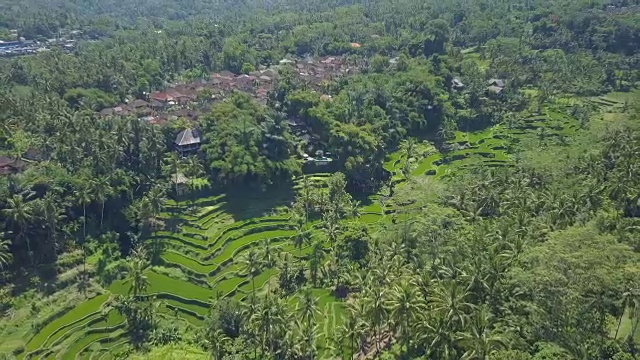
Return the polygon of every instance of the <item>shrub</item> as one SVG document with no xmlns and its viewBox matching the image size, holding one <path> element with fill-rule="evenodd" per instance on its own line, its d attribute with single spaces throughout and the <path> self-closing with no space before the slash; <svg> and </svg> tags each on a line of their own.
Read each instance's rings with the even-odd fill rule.
<svg viewBox="0 0 640 360">
<path fill-rule="evenodd" d="M 14 356 L 18 356 L 18 355 L 23 353 L 25 350 L 24 346 L 20 346 L 18 347 L 12 351 L 12 353 Z"/>
</svg>

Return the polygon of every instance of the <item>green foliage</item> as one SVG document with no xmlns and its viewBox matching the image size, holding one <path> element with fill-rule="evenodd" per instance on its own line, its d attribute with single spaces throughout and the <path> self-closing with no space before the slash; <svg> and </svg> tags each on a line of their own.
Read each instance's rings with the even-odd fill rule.
<svg viewBox="0 0 640 360">
<path fill-rule="evenodd" d="M 389 60 L 388 58 L 384 56 L 377 55 L 373 57 L 372 57 L 370 61 L 370 70 L 377 73 L 381 73 L 386 69 L 389 64 Z"/>
<path fill-rule="evenodd" d="M 248 63 L 244 63 L 240 71 L 241 73 L 248 74 L 255 71 L 255 67 L 252 64 Z"/>
<path fill-rule="evenodd" d="M 629 90 L 640 80 L 637 63 L 638 15 L 629 1 L 470 2 L 466 1 L 303 1 L 239 2 L 222 1 L 90 2 L 79 6 L 62 0 L 53 7 L 38 0 L 9 0 L 0 17 L 0 35 L 42 40 L 60 35 L 79 40 L 75 51 L 52 50 L 2 60 L 0 88 L 0 153 L 21 164 L 21 157 L 34 155 L 17 174 L 0 176 L 0 282 L 19 285 L 11 292 L 0 289 L 0 310 L 7 310 L 7 321 L 32 318 L 42 305 L 21 305 L 20 291 L 63 289 L 76 282 L 80 291 L 91 287 L 94 274 L 115 294 L 132 293 L 112 305 L 103 294 L 49 319 L 39 319 L 30 331 L 6 330 L 0 349 L 31 357 L 81 357 L 115 339 L 114 349 L 129 341 L 140 346 L 199 341 L 216 358 L 308 358 L 349 357 L 544 359 L 624 359 L 632 357 L 639 321 L 637 307 L 640 194 L 637 126 L 623 121 L 632 106 L 602 93 Z M 211 72 L 251 73 L 295 56 L 318 63 L 318 57 L 338 56 L 351 69 L 319 79 L 301 74 L 297 66 L 283 66 L 265 107 L 245 94 L 233 94 L 209 109 L 213 91 L 200 92 L 197 102 L 169 110 L 210 111 L 196 121 L 205 138 L 203 153 L 183 160 L 170 149 L 177 127 L 194 126 L 181 119 L 161 128 L 132 117 L 103 117 L 93 113 L 177 82 L 207 81 Z M 293 200 L 291 219 L 272 217 L 227 225 L 250 211 L 276 211 L 263 196 L 247 206 L 231 195 L 224 200 L 195 199 L 212 188 L 281 185 L 288 188 L 300 170 L 299 155 L 329 152 L 338 173 L 326 178 L 310 174 L 289 190 L 286 204 Z M 167 180 L 180 171 L 189 177 L 190 203 L 167 202 Z M 201 326 L 213 293 L 239 300 L 217 299 L 203 336 L 194 339 L 178 324 L 165 325 L 166 318 Z M 145 358 L 198 358 L 204 354 L 184 344 L 153 349 Z M 497 78 L 507 84 L 498 94 L 487 93 L 487 80 Z M 126 324 L 110 324 L 110 314 L 111 305 L 126 317 Z M 172 268 L 163 275 L 145 270 L 151 262 Z M 615 111 L 608 124 L 598 129 L 600 111 Z M 438 147 L 425 150 L 408 138 L 433 141 Z M 102 329 L 99 311 L 113 328 Z M 194 214 L 206 202 L 208 215 Z M 346 301 L 336 303 L 329 289 Z M 368 204 L 361 208 L 349 193 Z M 127 355 L 108 352 L 107 357 L 121 358 Z M 57 260 L 71 252 L 75 260 Z M 295 135 L 286 120 L 295 120 Z M 403 153 L 386 161 L 393 150 Z"/>
<path fill-rule="evenodd" d="M 204 133 L 209 142 L 203 147 L 207 155 L 210 169 L 214 171 L 218 178 L 226 183 L 265 184 L 279 179 L 287 181 L 293 175 L 299 172 L 300 165 L 293 157 L 293 144 L 291 135 L 283 118 L 276 114 L 270 114 L 247 95 L 237 93 L 223 103 L 216 105 L 209 116 L 205 118 L 203 125 Z"/>
<path fill-rule="evenodd" d="M 156 312 L 154 303 L 151 301 L 140 301 L 134 297 L 126 297 L 120 296 L 115 299 L 115 307 L 119 313 L 125 317 L 127 324 L 129 333 L 132 343 L 136 346 L 142 346 L 148 341 L 152 333 L 157 326 Z"/>
<path fill-rule="evenodd" d="M 142 355 L 135 354 L 130 357 L 131 359 L 166 360 L 205 360 L 210 359 L 210 356 L 196 346 L 183 344 L 176 345 L 174 344 L 154 348 L 149 352 Z"/>
<path fill-rule="evenodd" d="M 114 106 L 117 102 L 117 99 L 113 96 L 98 89 L 87 89 L 78 88 L 69 90 L 64 94 L 63 99 L 68 102 L 71 107 L 77 109 L 87 109 L 95 111 Z"/>
</svg>

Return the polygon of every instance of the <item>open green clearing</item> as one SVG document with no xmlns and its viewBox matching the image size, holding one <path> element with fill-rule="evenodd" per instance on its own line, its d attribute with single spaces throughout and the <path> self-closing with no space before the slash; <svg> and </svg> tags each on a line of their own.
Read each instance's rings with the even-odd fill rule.
<svg viewBox="0 0 640 360">
<path fill-rule="evenodd" d="M 277 215 L 276 209 L 286 203 L 287 193 L 277 193 L 240 196 L 236 194 L 205 197 L 192 201 L 167 201 L 168 209 L 159 216 L 167 223 L 179 223 L 179 231 L 164 230 L 155 232 L 152 237 L 166 246 L 161 256 L 165 267 L 179 269 L 189 281 L 175 278 L 150 270 L 145 273 L 150 283 L 146 293 L 159 301 L 162 316 L 192 325 L 200 325 L 208 314 L 211 301 L 217 296 L 233 296 L 239 299 L 246 297 L 253 289 L 252 281 L 242 270 L 240 260 L 251 249 L 258 249 L 265 239 L 275 248 L 298 256 L 298 251 L 289 240 L 295 233 L 290 227 L 287 215 Z M 543 114 L 526 116 L 510 128 L 502 126 L 471 133 L 459 132 L 447 143 L 454 148 L 445 154 L 438 152 L 428 143 L 417 142 L 411 173 L 411 177 L 428 176 L 435 177 L 450 176 L 462 169 L 480 165 L 507 166 L 512 160 L 509 149 L 524 141 L 545 141 L 569 135 L 578 128 L 577 121 L 566 114 L 569 105 L 559 102 L 554 106 L 547 108 Z M 114 311 L 103 314 L 102 307 L 112 294 L 128 294 L 130 285 L 127 280 L 114 281 L 108 288 L 109 292 L 89 299 L 50 321 L 26 342 L 21 358 L 37 358 L 57 354 L 64 359 L 87 358 L 114 358 L 128 346 L 122 317 Z M 336 327 L 341 323 L 345 305 L 324 289 L 313 289 L 314 296 L 318 299 L 319 349 L 323 352 Z M 372 194 L 361 209 L 358 221 L 371 226 L 387 221 L 386 213 L 393 213 L 396 209 L 393 204 L 385 204 L 384 213 L 379 201 L 382 194 Z M 384 166 L 393 174 L 393 179 L 400 187 L 406 180 L 400 171 L 406 158 L 402 149 L 389 154 Z M 587 99 L 603 109 L 622 106 L 627 94 L 613 93 L 596 99 Z M 264 269 L 255 278 L 256 291 L 261 291 L 277 273 L 275 269 Z M 323 185 L 329 174 L 313 174 L 307 178 L 315 184 Z M 322 236 L 320 230 L 313 228 L 313 237 Z M 629 324 L 624 321 L 621 332 L 628 331 Z M 297 299 L 292 298 L 290 306 L 295 307 Z M 305 247 L 302 252 L 303 256 L 310 250 Z M 300 189 L 299 181 L 295 188 Z"/>
<path fill-rule="evenodd" d="M 618 338 L 625 338 L 629 336 L 633 330 L 633 323 L 629 316 L 629 309 L 627 309 L 623 315 L 620 323 L 620 327 L 618 333 Z M 640 327 L 639 325 L 634 334 L 634 339 L 636 342 L 640 342 Z M 616 332 L 617 326 L 617 321 L 612 328 L 610 335 L 614 337 Z"/>
</svg>

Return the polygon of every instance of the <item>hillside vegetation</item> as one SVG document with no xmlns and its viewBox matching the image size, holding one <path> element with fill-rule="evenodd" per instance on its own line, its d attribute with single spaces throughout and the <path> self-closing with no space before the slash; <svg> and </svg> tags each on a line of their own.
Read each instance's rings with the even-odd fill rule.
<svg viewBox="0 0 640 360">
<path fill-rule="evenodd" d="M 75 48 L 0 59 L 0 359 L 362 359 L 631 360 L 640 358 L 640 15 L 638 1 L 417 1 L 125 2 L 28 1 L 7 1 L 0 19 L 0 38 L 44 41 L 51 37 L 73 38 Z"/>
</svg>

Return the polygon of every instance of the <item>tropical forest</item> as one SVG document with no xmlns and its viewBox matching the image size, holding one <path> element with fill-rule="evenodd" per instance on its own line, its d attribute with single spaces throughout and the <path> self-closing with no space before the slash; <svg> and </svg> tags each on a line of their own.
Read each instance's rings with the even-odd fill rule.
<svg viewBox="0 0 640 360">
<path fill-rule="evenodd" d="M 0 359 L 264 360 L 636 360 L 640 359 L 640 0 L 101 0 L 0 0 Z"/>
</svg>

